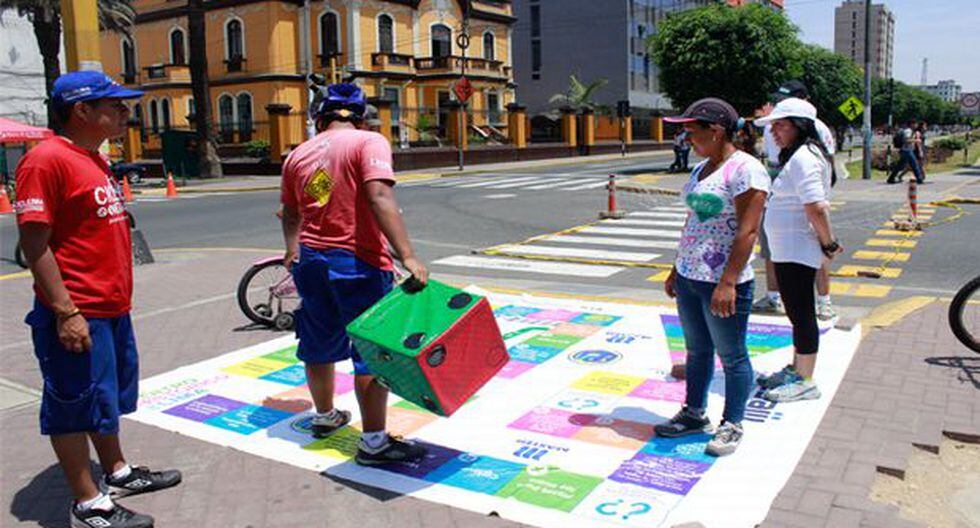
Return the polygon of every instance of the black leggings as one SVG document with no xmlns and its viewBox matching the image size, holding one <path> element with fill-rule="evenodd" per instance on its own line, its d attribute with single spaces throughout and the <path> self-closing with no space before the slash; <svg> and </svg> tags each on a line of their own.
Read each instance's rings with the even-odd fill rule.
<svg viewBox="0 0 980 528">
<path fill-rule="evenodd" d="M 782 263 L 774 262 L 775 271 L 780 293 L 787 315 L 793 325 L 793 341 L 796 353 L 804 355 L 817 353 L 819 346 L 819 330 L 816 319 L 814 288 L 817 269 L 797 263 Z"/>
</svg>

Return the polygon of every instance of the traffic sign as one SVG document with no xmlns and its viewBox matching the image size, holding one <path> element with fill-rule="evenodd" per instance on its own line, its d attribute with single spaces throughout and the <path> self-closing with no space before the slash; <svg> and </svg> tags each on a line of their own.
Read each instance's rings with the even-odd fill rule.
<svg viewBox="0 0 980 528">
<path fill-rule="evenodd" d="M 864 106 L 860 99 L 854 96 L 850 96 L 839 108 L 840 112 L 850 121 L 854 120 L 864 112 Z"/>
<path fill-rule="evenodd" d="M 456 95 L 458 100 L 462 103 L 467 102 L 469 98 L 473 95 L 474 89 L 471 82 L 465 77 L 462 77 L 454 83 L 453 90 Z"/>
</svg>

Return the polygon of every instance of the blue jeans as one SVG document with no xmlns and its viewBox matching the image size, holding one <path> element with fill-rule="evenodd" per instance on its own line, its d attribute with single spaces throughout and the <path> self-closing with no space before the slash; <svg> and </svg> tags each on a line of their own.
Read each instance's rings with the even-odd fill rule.
<svg viewBox="0 0 980 528">
<path fill-rule="evenodd" d="M 918 183 L 924 182 L 924 175 L 917 158 L 913 149 L 906 149 L 904 148 L 900 150 L 900 160 L 893 166 L 889 176 L 889 180 L 894 180 L 907 168 L 911 169 Z"/>
<path fill-rule="evenodd" d="M 748 320 L 753 299 L 754 281 L 750 280 L 736 286 L 736 315 L 722 319 L 710 313 L 711 299 L 716 283 L 691 280 L 678 275 L 676 280 L 677 306 L 687 351 L 686 370 L 686 405 L 691 408 L 705 409 L 710 385 L 714 374 L 714 352 L 720 357 L 725 373 L 725 405 L 723 417 L 728 422 L 741 423 L 753 384 L 753 372 L 746 343 Z"/>
</svg>

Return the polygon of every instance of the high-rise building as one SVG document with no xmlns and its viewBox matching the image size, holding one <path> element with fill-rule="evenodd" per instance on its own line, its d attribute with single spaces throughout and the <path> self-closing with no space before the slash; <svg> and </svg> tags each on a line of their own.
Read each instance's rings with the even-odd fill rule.
<svg viewBox="0 0 980 528">
<path fill-rule="evenodd" d="M 847 0 L 835 9 L 835 52 L 850 58 L 861 67 L 864 68 L 865 34 L 865 0 Z M 884 4 L 873 4 L 871 10 L 871 32 L 870 36 L 871 68 L 872 75 L 879 78 L 891 78 L 893 68 L 895 17 Z"/>
<path fill-rule="evenodd" d="M 960 98 L 962 87 L 953 80 L 943 80 L 934 85 L 928 85 L 920 86 L 919 88 L 931 94 L 935 95 L 948 102 L 958 102 Z"/>
</svg>

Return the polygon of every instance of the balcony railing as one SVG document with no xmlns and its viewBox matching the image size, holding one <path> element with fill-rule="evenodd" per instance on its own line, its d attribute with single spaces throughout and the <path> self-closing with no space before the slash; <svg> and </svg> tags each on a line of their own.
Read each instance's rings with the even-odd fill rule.
<svg viewBox="0 0 980 528">
<path fill-rule="evenodd" d="M 372 53 L 372 69 L 379 71 L 387 71 L 391 70 L 400 71 L 408 71 L 412 69 L 413 57 L 409 55 L 387 52 Z"/>
<path fill-rule="evenodd" d="M 146 72 L 145 79 L 145 84 L 176 82 L 190 82 L 190 78 L 189 67 L 185 65 L 163 64 L 165 65 L 156 65 L 143 68 Z"/>
<path fill-rule="evenodd" d="M 420 73 L 426 74 L 449 73 L 458 73 L 465 63 L 467 72 L 478 74 L 502 77 L 509 77 L 510 69 L 502 61 L 479 58 L 465 58 L 458 56 L 437 57 L 415 58 L 414 61 L 416 70 Z"/>
</svg>

